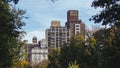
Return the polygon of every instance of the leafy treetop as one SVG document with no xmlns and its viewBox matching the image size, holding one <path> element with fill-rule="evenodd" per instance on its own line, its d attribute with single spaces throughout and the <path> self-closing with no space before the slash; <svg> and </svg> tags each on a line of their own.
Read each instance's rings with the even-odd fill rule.
<svg viewBox="0 0 120 68">
<path fill-rule="evenodd" d="M 1 0 L 6 3 L 13 1 L 16 5 L 17 4 L 19 0 Z"/>
<path fill-rule="evenodd" d="M 92 7 L 97 8 L 98 7 L 102 8 L 102 11 L 100 13 L 93 16 L 92 17 L 90 20 L 94 20 L 95 23 L 102 23 L 102 25 L 106 25 L 115 26 L 120 26 L 120 0 L 94 0 L 92 4 Z"/>
</svg>

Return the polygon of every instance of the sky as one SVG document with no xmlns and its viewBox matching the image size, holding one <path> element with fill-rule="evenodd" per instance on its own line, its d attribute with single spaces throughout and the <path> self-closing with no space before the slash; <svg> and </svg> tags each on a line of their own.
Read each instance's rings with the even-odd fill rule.
<svg viewBox="0 0 120 68">
<path fill-rule="evenodd" d="M 27 25 L 22 28 L 26 31 L 26 34 L 24 38 L 22 39 L 24 40 L 28 40 L 29 43 L 33 42 L 32 41 L 33 36 L 35 36 L 40 40 L 45 38 L 45 30 L 49 28 L 50 28 L 51 24 L 52 19 L 53 20 L 56 20 L 61 21 L 61 26 L 65 26 L 65 22 L 67 21 L 67 11 L 70 10 L 78 10 L 79 12 L 79 19 L 81 19 L 83 23 L 86 23 L 84 24 L 88 27 L 90 27 L 95 24 L 94 23 L 93 21 L 89 21 L 89 18 L 93 15 L 94 15 L 99 12 L 99 9 L 95 9 L 92 7 L 91 6 L 93 0 L 58 0 L 54 2 L 53 2 L 50 0 L 19 0 L 19 3 L 15 6 L 18 6 L 16 7 L 22 9 L 26 11 L 26 14 L 24 16 L 28 17 L 28 19 L 23 19 L 23 20 L 26 24 Z"/>
</svg>

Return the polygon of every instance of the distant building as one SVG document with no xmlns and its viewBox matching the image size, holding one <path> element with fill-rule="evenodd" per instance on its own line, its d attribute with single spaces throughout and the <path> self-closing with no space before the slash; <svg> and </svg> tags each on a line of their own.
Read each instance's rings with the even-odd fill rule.
<svg viewBox="0 0 120 68">
<path fill-rule="evenodd" d="M 85 36 L 85 25 L 80 19 L 79 21 L 78 10 L 69 10 L 67 13 L 67 19 L 66 26 L 69 31 L 69 37 L 71 38 L 73 36 L 78 36 L 76 35 L 80 34 L 84 36 Z"/>
<path fill-rule="evenodd" d="M 38 47 L 40 46 L 36 43 L 37 44 L 33 43 L 27 43 L 27 52 L 28 58 L 27 59 L 31 65 L 32 61 L 31 58 L 32 56 L 31 55 L 32 53 L 31 52 L 32 48 L 37 47 Z"/>
<path fill-rule="evenodd" d="M 60 21 L 52 21 L 51 24 L 52 27 L 60 27 Z"/>
<path fill-rule="evenodd" d="M 37 43 L 37 39 L 35 35 L 32 40 L 33 43 Z"/>
<path fill-rule="evenodd" d="M 52 20 L 51 25 L 49 29 L 46 29 L 46 34 L 45 32 L 46 36 L 46 43 L 49 49 L 50 48 L 58 48 L 62 47 L 66 42 L 67 44 L 68 38 L 68 32 L 67 27 L 60 26 L 60 21 L 53 21 Z"/>
<path fill-rule="evenodd" d="M 43 62 L 41 61 L 48 60 L 48 49 L 46 48 L 35 47 L 31 49 L 31 62 L 33 65 L 38 64 Z"/>
<path fill-rule="evenodd" d="M 43 39 L 39 42 L 41 43 L 40 46 L 42 48 L 47 48 L 46 41 L 47 40 Z"/>
<path fill-rule="evenodd" d="M 38 64 L 45 60 L 48 60 L 48 51 L 47 47 L 44 46 L 43 48 L 42 46 L 47 44 L 42 42 L 37 43 L 37 38 L 35 37 L 34 36 L 32 40 L 33 42 L 32 43 L 28 43 L 27 53 L 28 55 L 28 61 L 29 61 L 31 65 Z"/>
</svg>

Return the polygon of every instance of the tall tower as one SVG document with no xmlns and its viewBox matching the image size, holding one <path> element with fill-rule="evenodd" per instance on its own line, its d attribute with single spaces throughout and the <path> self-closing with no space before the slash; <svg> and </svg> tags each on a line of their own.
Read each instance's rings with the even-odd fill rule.
<svg viewBox="0 0 120 68">
<path fill-rule="evenodd" d="M 73 36 L 77 36 L 79 34 L 85 36 L 85 25 L 80 19 L 79 21 L 78 10 L 69 10 L 67 13 L 67 19 L 66 26 L 69 31 L 69 38 L 71 38 Z"/>
<path fill-rule="evenodd" d="M 67 21 L 78 21 L 78 11 L 76 10 L 69 10 L 67 13 Z"/>
<path fill-rule="evenodd" d="M 35 35 L 32 40 L 33 43 L 37 43 L 37 37 Z"/>
<path fill-rule="evenodd" d="M 46 37 L 47 47 L 52 48 L 59 48 L 63 46 L 67 41 L 68 37 L 68 33 L 67 35 L 68 31 L 67 28 L 62 26 L 60 26 L 60 21 L 53 21 L 52 20 L 51 25 L 49 29 L 46 29 Z"/>
</svg>

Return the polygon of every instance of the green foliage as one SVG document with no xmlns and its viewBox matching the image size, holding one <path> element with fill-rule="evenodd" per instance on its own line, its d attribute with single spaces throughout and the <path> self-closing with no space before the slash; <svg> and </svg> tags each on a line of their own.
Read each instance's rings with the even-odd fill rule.
<svg viewBox="0 0 120 68">
<path fill-rule="evenodd" d="M 26 42 L 25 41 L 21 41 L 20 44 L 21 45 L 20 52 L 20 59 L 23 60 L 27 59 L 28 55 L 27 54 L 27 46 L 28 46 Z"/>
<path fill-rule="evenodd" d="M 92 21 L 93 19 L 95 23 L 102 23 L 102 25 L 110 25 L 110 27 L 109 28 L 100 30 L 95 33 L 95 36 L 98 48 L 97 51 L 98 49 L 97 53 L 98 51 L 98 68 L 119 68 L 120 66 L 120 59 L 117 57 L 120 57 L 120 48 L 119 44 L 120 40 L 120 0 L 94 0 L 92 4 L 92 6 L 96 8 L 99 7 L 103 10 L 98 14 L 94 15 L 91 19 Z M 101 45 L 103 46 L 100 46 Z"/>
<path fill-rule="evenodd" d="M 19 0 L 1 0 L 6 3 L 13 1 L 13 3 L 17 4 Z"/>
<path fill-rule="evenodd" d="M 67 68 L 80 68 L 76 61 L 73 63 L 69 64 L 69 67 Z"/>
<path fill-rule="evenodd" d="M 40 64 L 35 64 L 32 66 L 30 67 L 35 68 L 47 68 L 49 61 L 47 60 L 42 61 Z"/>
<path fill-rule="evenodd" d="M 39 68 L 47 68 L 48 64 L 48 60 L 46 60 L 41 63 Z"/>
<path fill-rule="evenodd" d="M 89 45 L 85 45 L 85 40 L 82 41 L 83 38 L 81 37 L 73 37 L 70 42 L 71 43 L 66 44 L 68 45 L 61 48 L 60 59 L 60 63 L 62 67 L 63 68 L 67 68 L 69 63 L 72 62 L 76 61 L 79 63 L 77 64 L 81 66 L 81 68 L 88 68 L 86 67 L 91 68 L 95 68 L 96 64 L 95 62 L 97 61 L 95 54 L 96 56 L 96 52 L 95 45 Z M 90 41 L 87 42 L 90 44 L 94 42 L 91 42 L 90 43 L 91 39 L 90 40 Z M 92 38 L 92 40 L 92 41 L 94 40 Z"/>
<path fill-rule="evenodd" d="M 47 68 L 61 68 L 59 60 L 60 56 L 59 58 L 60 50 L 58 49 L 51 49 L 51 54 L 50 52 L 48 56 L 49 60 L 49 63 Z"/>
<path fill-rule="evenodd" d="M 28 68 L 29 66 L 29 62 L 25 60 L 22 60 L 17 62 L 11 67 L 14 68 Z"/>
<path fill-rule="evenodd" d="M 120 0 L 94 0 L 92 4 L 93 7 L 97 8 L 98 7 L 102 8 L 102 11 L 100 13 L 93 16 L 92 16 L 91 20 L 94 20 L 95 23 L 101 23 L 102 21 L 102 25 L 109 25 L 107 24 L 111 25 L 120 26 L 120 22 L 119 24 L 120 20 Z"/>
<path fill-rule="evenodd" d="M 115 35 L 113 43 L 114 46 L 119 47 L 120 47 L 120 43 L 119 45 L 120 41 L 120 31 L 118 31 Z"/>
<path fill-rule="evenodd" d="M 115 36 L 120 34 L 117 32 L 117 34 L 113 27 L 112 28 L 104 29 L 98 30 L 100 31 L 95 32 L 94 36 L 95 35 L 94 37 L 96 38 L 97 45 L 96 43 L 97 47 L 97 52 L 98 58 L 97 56 L 98 60 L 97 67 L 99 68 L 103 67 L 101 68 L 119 68 L 120 63 L 119 65 L 120 61 L 119 63 L 120 59 L 116 57 L 120 57 L 120 53 L 119 55 L 120 51 L 119 48 L 120 50 L 120 48 L 118 43 L 116 42 L 120 40 L 117 38 L 120 38 Z M 117 47 L 116 45 L 117 43 Z"/>
<path fill-rule="evenodd" d="M 22 36 L 24 31 L 22 30 L 22 26 L 26 25 L 25 24 L 25 23 L 21 21 L 23 17 L 24 11 L 22 10 L 16 10 L 15 8 L 13 9 L 12 10 L 8 4 L 3 2 L 0 0 L 0 15 L 1 13 L 0 18 L 0 55 L 1 53 L 0 58 L 0 68 L 8 68 L 8 67 L 10 68 L 14 62 L 15 63 L 17 60 L 18 62 L 21 45 L 20 44 L 20 39 Z"/>
</svg>

